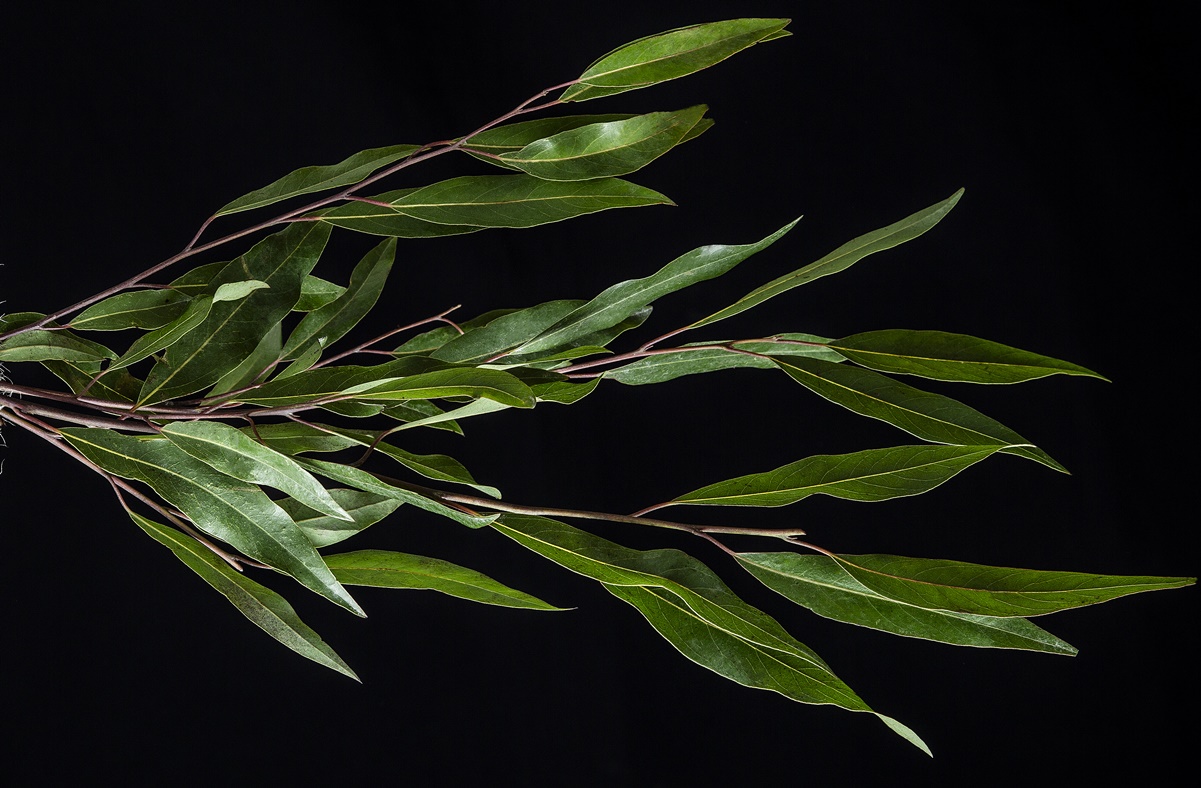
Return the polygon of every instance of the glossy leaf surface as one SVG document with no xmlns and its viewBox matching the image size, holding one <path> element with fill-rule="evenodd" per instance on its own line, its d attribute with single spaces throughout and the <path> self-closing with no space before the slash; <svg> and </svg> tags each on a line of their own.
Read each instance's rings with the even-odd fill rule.
<svg viewBox="0 0 1201 788">
<path fill-rule="evenodd" d="M 72 329 L 83 330 L 112 331 L 132 328 L 153 329 L 168 324 L 182 314 L 187 307 L 187 298 L 178 291 L 170 289 L 156 289 L 121 293 L 94 304 L 71 320 L 70 325 Z"/>
<path fill-rule="evenodd" d="M 311 274 L 303 278 L 300 298 L 293 308 L 294 311 L 303 312 L 309 312 L 322 307 L 336 299 L 344 293 L 346 288 Z"/>
<path fill-rule="evenodd" d="M 736 368 L 775 369 L 776 364 L 762 355 L 804 355 L 837 363 L 843 360 L 841 355 L 824 346 L 825 339 L 810 334 L 791 333 L 777 335 L 776 340 L 754 340 L 714 343 L 691 343 L 676 352 L 661 352 L 605 372 L 603 376 L 627 385 L 645 385 L 664 382 L 684 376 Z M 728 345 L 731 349 L 716 347 L 697 347 L 716 344 Z M 748 351 L 743 353 L 733 349 Z"/>
<path fill-rule="evenodd" d="M 502 315 L 482 326 L 466 329 L 465 333 L 455 336 L 430 354 L 432 358 L 459 363 L 475 363 L 486 360 L 510 350 L 535 337 L 584 304 L 583 300 L 557 300 Z"/>
<path fill-rule="evenodd" d="M 508 406 L 526 408 L 534 406 L 534 395 L 527 386 L 514 376 L 501 370 L 470 367 L 457 367 L 418 374 L 392 381 L 364 385 L 347 389 L 347 395 L 363 401 L 385 401 L 419 399 L 431 399 L 463 396 L 489 399 Z"/>
<path fill-rule="evenodd" d="M 75 335 L 64 329 L 54 330 L 36 329 L 10 337 L 0 342 L 0 361 L 18 362 L 23 361 L 51 361 L 94 362 L 104 359 L 116 358 L 117 354 L 111 350 L 99 344 Z"/>
<path fill-rule="evenodd" d="M 567 88 L 560 96 L 561 101 L 582 101 L 645 87 L 687 75 L 711 66 L 752 45 L 779 36 L 790 20 L 784 19 L 736 19 L 685 27 L 646 37 L 621 46 L 594 62 L 578 79 L 578 83 Z"/>
<path fill-rule="evenodd" d="M 343 584 L 402 589 L 433 590 L 464 599 L 498 606 L 539 610 L 562 610 L 534 597 L 507 586 L 479 572 L 443 560 L 395 552 L 376 550 L 365 550 L 328 556 L 326 560 L 334 573 Z"/>
<path fill-rule="evenodd" d="M 211 309 L 213 298 L 208 295 L 200 295 L 188 303 L 184 311 L 178 318 L 163 326 L 148 332 L 134 341 L 126 352 L 109 366 L 110 371 L 121 369 L 143 360 L 174 344 L 203 322 Z"/>
<path fill-rule="evenodd" d="M 165 546 L 210 585 L 222 594 L 253 623 L 281 643 L 301 655 L 356 680 L 357 676 L 321 637 L 301 620 L 292 607 L 283 597 L 233 569 L 207 548 L 189 536 L 130 512 L 130 516 L 139 527 L 154 539 Z"/>
<path fill-rule="evenodd" d="M 971 336 L 938 331 L 883 330 L 857 334 L 830 342 L 830 346 L 855 363 L 878 371 L 897 374 L 909 374 L 937 380 L 991 384 L 1016 383 L 1057 374 L 1088 376 L 1104 379 L 1098 374 L 1078 365 Z"/>
<path fill-rule="evenodd" d="M 823 555 L 805 555 L 789 552 L 777 553 L 741 553 L 736 558 L 744 568 L 767 586 L 794 602 L 824 617 L 903 636 L 965 646 L 1030 650 L 1072 656 L 1078 650 L 1023 618 L 981 616 L 942 610 L 931 610 L 885 597 L 855 580 L 835 560 Z"/>
<path fill-rule="evenodd" d="M 839 247 L 820 259 L 791 273 L 776 279 L 752 291 L 730 306 L 692 324 L 692 328 L 701 327 L 738 314 L 782 293 L 820 278 L 842 271 L 867 256 L 896 246 L 921 235 L 937 224 L 954 206 L 963 194 L 962 189 L 945 200 L 888 226 L 861 236 Z"/>
<path fill-rule="evenodd" d="M 352 489 L 336 488 L 328 491 L 333 500 L 352 518 L 349 522 L 314 510 L 291 498 L 280 499 L 277 503 L 306 535 L 315 547 L 320 548 L 343 541 L 388 516 L 402 505 L 400 501 L 387 497 Z M 329 566 L 328 555 L 325 561 Z"/>
</svg>

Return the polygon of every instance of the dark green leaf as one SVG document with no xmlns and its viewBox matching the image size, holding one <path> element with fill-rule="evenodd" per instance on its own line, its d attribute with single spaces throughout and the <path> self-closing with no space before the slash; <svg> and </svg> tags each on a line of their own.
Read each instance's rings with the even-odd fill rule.
<svg viewBox="0 0 1201 788">
<path fill-rule="evenodd" d="M 345 584 L 388 588 L 421 589 L 435 590 L 462 599 L 506 607 L 542 610 L 562 610 L 523 592 L 510 588 L 479 572 L 438 559 L 381 550 L 366 550 L 327 556 L 326 560 L 337 577 Z"/>
<path fill-rule="evenodd" d="M 1078 365 L 970 336 L 939 331 L 883 330 L 858 334 L 830 342 L 830 346 L 857 364 L 883 372 L 914 375 L 939 380 L 993 384 L 1016 383 L 1057 374 L 1089 376 L 1104 379 L 1098 374 Z"/>
<path fill-rule="evenodd" d="M 249 356 L 219 379 L 207 393 L 206 398 L 215 398 L 228 392 L 239 391 L 268 377 L 277 363 L 282 347 L 282 323 L 277 323 L 269 329 Z"/>
<path fill-rule="evenodd" d="M 259 489 L 214 470 L 163 438 L 136 438 L 105 429 L 85 428 L 66 428 L 61 432 L 71 445 L 99 467 L 117 476 L 146 483 L 160 496 L 183 512 L 198 529 L 232 546 L 247 556 L 289 574 L 310 589 L 358 615 L 364 615 L 360 607 L 335 579 L 307 538 L 283 511 Z"/>
<path fill-rule="evenodd" d="M 816 493 L 855 501 L 879 501 L 924 493 L 943 483 L 959 472 L 995 453 L 999 446 L 963 446 L 917 445 L 875 449 L 840 455 L 816 455 L 784 466 L 770 472 L 752 474 L 710 485 L 675 498 L 670 504 L 747 506 L 781 506 L 794 503 Z"/>
<path fill-rule="evenodd" d="M 1062 465 L 1024 438 L 998 422 L 953 399 L 914 388 L 869 370 L 802 357 L 774 357 L 774 362 L 795 380 L 821 396 L 859 414 L 884 421 L 927 441 L 968 446 L 998 445 L 1000 451 L 1034 460 L 1065 473 Z"/>
<path fill-rule="evenodd" d="M 356 266 L 351 276 L 349 288 L 335 300 L 307 314 L 291 334 L 281 354 L 282 359 L 298 359 L 312 347 L 325 348 L 342 337 L 361 321 L 376 303 L 386 281 L 395 257 L 396 239 L 389 238 L 370 251 Z"/>
<path fill-rule="evenodd" d="M 408 423 L 433 417 L 443 417 L 445 412 L 429 401 L 421 400 L 411 400 L 389 405 L 383 409 L 383 414 L 400 422 Z M 427 426 L 452 432 L 462 435 L 463 431 L 455 421 L 444 420 L 436 422 L 428 423 Z"/>
<path fill-rule="evenodd" d="M 301 621 L 291 606 L 283 597 L 234 570 L 208 549 L 191 537 L 130 512 L 131 519 L 151 537 L 168 548 L 184 563 L 224 596 L 253 623 L 284 645 L 305 657 L 354 679 L 359 679 L 345 662 L 322 640 L 318 634 Z"/>
<path fill-rule="evenodd" d="M 193 297 L 205 294 L 212 295 L 216 292 L 216 286 L 211 283 L 229 263 L 227 262 L 215 262 L 199 266 L 183 274 L 169 284 L 170 288 L 186 296 Z"/>
<path fill-rule="evenodd" d="M 265 206 L 296 196 L 356 184 L 376 171 L 419 150 L 421 146 L 411 145 L 397 145 L 361 151 L 335 165 L 305 167 L 294 171 L 267 186 L 252 192 L 224 206 L 215 215 L 220 216 Z"/>
<path fill-rule="evenodd" d="M 832 559 L 822 555 L 786 553 L 744 553 L 737 556 L 739 563 L 769 588 L 824 617 L 899 635 L 964 646 L 1031 650 L 1072 656 L 1077 653 L 1075 648 L 1023 618 L 980 616 L 941 610 L 930 610 L 889 599 L 871 590 L 854 579 Z"/>
<path fill-rule="evenodd" d="M 432 427 L 449 422 L 456 422 L 461 419 L 507 409 L 509 406 L 490 399 L 479 399 L 452 410 L 409 421 L 398 427 L 394 428 L 393 432 L 398 432 L 402 430 L 422 426 L 428 426 Z"/>
<path fill-rule="evenodd" d="M 711 66 L 757 43 L 779 37 L 789 19 L 735 19 L 680 28 L 640 39 L 619 47 L 596 61 L 583 73 L 576 84 L 569 86 L 560 97 L 561 101 L 583 101 L 648 86 L 687 75 Z"/>
<path fill-rule="evenodd" d="M 237 401 L 269 407 L 280 407 L 314 402 L 335 397 L 352 388 L 376 382 L 382 384 L 414 376 L 429 369 L 442 367 L 441 363 L 422 357 L 406 357 L 378 365 L 370 366 L 329 366 L 309 370 L 284 379 L 270 381 L 250 391 L 236 396 Z"/>
<path fill-rule="evenodd" d="M 107 331 L 135 328 L 154 329 L 167 324 L 179 317 L 187 307 L 187 297 L 173 289 L 156 289 L 122 293 L 110 297 L 93 305 L 71 320 L 70 325 L 72 329 Z"/>
<path fill-rule="evenodd" d="M 296 222 L 286 229 L 261 241 L 245 254 L 227 265 L 211 284 L 218 286 L 250 279 L 265 282 L 269 287 L 251 293 L 241 300 L 215 303 L 204 321 L 168 349 L 163 359 L 151 370 L 139 400 L 142 405 L 161 402 L 199 391 L 219 381 L 255 352 L 263 338 L 288 314 L 299 299 L 303 280 L 316 263 L 328 238 L 330 227 L 320 222 Z"/>
<path fill-rule="evenodd" d="M 320 548 L 343 541 L 386 517 L 403 504 L 398 500 L 357 490 L 337 488 L 328 491 L 336 503 L 353 518 L 349 522 L 323 514 L 291 498 L 280 499 L 277 503 L 306 535 L 314 546 Z M 329 557 L 325 556 L 326 564 L 330 566 Z"/>
<path fill-rule="evenodd" d="M 519 150 L 502 155 L 502 162 L 538 178 L 556 181 L 576 181 L 621 176 L 637 171 L 682 142 L 689 131 L 699 123 L 708 108 L 704 104 L 675 112 L 656 112 L 627 119 L 594 124 L 562 132 L 532 142 Z"/>
<path fill-rule="evenodd" d="M 256 441 L 234 427 L 216 421 L 189 421 L 170 424 L 162 428 L 162 434 L 188 454 L 220 472 L 237 479 L 257 485 L 265 485 L 281 491 L 309 507 L 323 513 L 348 522 L 352 519 L 334 500 L 320 483 L 291 459 Z"/>
<path fill-rule="evenodd" d="M 122 356 L 110 365 L 109 371 L 122 369 L 143 360 L 160 351 L 174 344 L 205 320 L 211 309 L 213 298 L 208 295 L 200 295 L 189 302 L 184 312 L 177 318 L 168 324 L 147 333 L 137 339 Z"/>
<path fill-rule="evenodd" d="M 424 455 L 415 454 L 381 440 L 378 432 L 372 432 L 334 428 L 329 428 L 339 434 L 354 440 L 357 445 L 373 447 L 375 451 L 390 457 L 414 472 L 429 479 L 467 485 L 494 498 L 500 498 L 501 494 L 495 487 L 477 484 L 468 470 L 454 458 L 442 454 Z"/>
<path fill-rule="evenodd" d="M 358 202 L 322 212 L 323 221 L 350 229 L 386 235 L 410 236 L 393 230 L 403 230 L 411 223 L 418 232 L 428 223 L 443 226 L 447 235 L 488 227 L 527 228 L 609 209 L 671 203 L 669 199 L 655 191 L 615 178 L 578 182 L 552 182 L 523 174 L 517 175 L 464 176 L 417 188 L 375 196 L 372 200 L 390 204 L 387 208 L 373 203 Z"/>
<path fill-rule="evenodd" d="M 430 354 L 432 358 L 458 363 L 474 363 L 488 360 L 533 338 L 585 303 L 581 300 L 558 300 L 525 309 L 508 312 L 480 327 L 465 329 L 465 333 L 455 336 Z"/>
<path fill-rule="evenodd" d="M 465 396 L 475 398 L 485 398 L 513 407 L 532 408 L 535 402 L 533 394 L 527 386 L 511 374 L 501 370 L 470 367 L 456 367 L 423 373 L 380 383 L 370 383 L 349 388 L 344 392 L 355 399 L 365 401 L 384 401 L 443 398 Z"/>
<path fill-rule="evenodd" d="M 1114 576 L 1082 573 L 993 567 L 948 560 L 913 558 L 885 555 L 834 555 L 833 560 L 857 581 L 881 596 L 927 609 L 944 610 L 988 616 L 1036 616 L 1103 602 L 1134 593 L 1180 587 L 1195 583 L 1195 577 Z"/>
<path fill-rule="evenodd" d="M 118 357 L 115 352 L 97 343 L 76 336 L 66 329 L 49 330 L 35 329 L 0 341 L 0 361 L 40 361 L 95 362 L 106 358 L 110 359 Z"/>
<path fill-rule="evenodd" d="M 636 116 L 632 114 L 598 114 L 542 118 L 494 127 L 469 138 L 463 150 L 481 160 L 509 169 L 516 169 L 496 157 L 502 154 L 515 152 L 529 144 L 543 138 L 589 125 L 625 120 Z M 479 155 L 476 151 L 494 155 L 490 156 Z"/>
<path fill-rule="evenodd" d="M 310 274 L 302 280 L 301 297 L 292 310 L 300 312 L 309 312 L 318 309 L 335 300 L 345 292 L 346 288 Z"/>
<path fill-rule="evenodd" d="M 326 453 L 339 451 L 359 444 L 356 440 L 333 432 L 333 428 L 321 429 L 319 425 L 303 424 L 295 422 L 272 423 L 243 428 L 243 433 L 260 441 L 276 451 L 289 456 L 307 452 Z"/>
<path fill-rule="evenodd" d="M 692 324 L 689 328 L 698 328 L 741 313 L 777 295 L 822 277 L 843 271 L 868 255 L 891 248 L 921 235 L 938 223 L 956 204 L 964 192 L 960 190 L 947 199 L 891 225 L 861 236 L 841 246 L 817 261 L 760 287 L 740 299 L 732 305 Z"/>
<path fill-rule="evenodd" d="M 660 352 L 606 372 L 603 376 L 627 385 L 644 385 L 664 382 L 683 376 L 735 368 L 753 368 L 772 369 L 777 366 L 763 355 L 804 355 L 837 363 L 843 360 L 840 354 L 823 346 L 828 340 L 808 334 L 791 333 L 777 335 L 773 339 L 692 343 L 686 344 L 681 348 L 698 348 L 673 352 Z M 748 352 L 743 353 L 707 346 L 724 345 Z"/>
<path fill-rule="evenodd" d="M 677 258 L 649 277 L 619 283 L 608 288 L 589 302 L 561 319 L 558 323 L 516 349 L 516 354 L 530 354 L 562 347 L 579 338 L 615 325 L 661 297 L 696 283 L 720 276 L 750 256 L 768 247 L 795 226 L 798 219 L 758 242 L 744 245 L 711 245 L 698 248 Z"/>
<path fill-rule="evenodd" d="M 132 377 L 125 369 L 101 374 L 101 362 L 45 361 L 42 366 L 67 383 L 74 394 L 85 394 L 92 398 L 107 400 L 112 402 L 133 403 L 141 389 L 142 381 Z"/>
</svg>

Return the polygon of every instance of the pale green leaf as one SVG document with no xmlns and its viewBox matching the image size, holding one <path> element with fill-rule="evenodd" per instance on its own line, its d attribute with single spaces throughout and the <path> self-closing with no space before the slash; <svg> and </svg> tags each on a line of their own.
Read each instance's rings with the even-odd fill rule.
<svg viewBox="0 0 1201 788">
<path fill-rule="evenodd" d="M 270 284 L 259 280 L 251 279 L 221 284 L 216 289 L 212 297 L 213 303 L 238 301 L 258 290 L 269 289 Z"/>
</svg>

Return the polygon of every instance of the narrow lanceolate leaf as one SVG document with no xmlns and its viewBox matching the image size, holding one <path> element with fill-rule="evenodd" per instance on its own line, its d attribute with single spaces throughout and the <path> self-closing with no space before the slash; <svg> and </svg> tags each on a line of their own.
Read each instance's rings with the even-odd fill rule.
<svg viewBox="0 0 1201 788">
<path fill-rule="evenodd" d="M 403 504 L 398 500 L 357 490 L 337 488 L 328 491 L 332 497 L 352 518 L 350 522 L 323 514 L 291 498 L 280 499 L 277 503 L 306 535 L 315 547 L 320 548 L 343 541 L 386 517 Z M 325 562 L 329 565 L 328 556 Z"/>
<path fill-rule="evenodd" d="M 792 504 L 814 494 L 822 494 L 855 501 L 879 501 L 924 493 L 943 483 L 959 472 L 995 453 L 999 446 L 961 446 L 917 445 L 876 449 L 841 455 L 818 455 L 789 464 L 770 472 L 752 474 L 710 485 L 675 498 L 669 505 L 679 504 L 771 507 Z"/>
<path fill-rule="evenodd" d="M 1066 469 L 1023 437 L 996 421 L 954 399 L 914 388 L 869 370 L 802 357 L 773 357 L 775 363 L 795 380 L 821 396 L 859 414 L 884 421 L 927 441 L 967 446 L 997 445 L 1000 451 L 1034 460 L 1064 473 Z"/>
<path fill-rule="evenodd" d="M 313 347 L 324 348 L 341 338 L 363 319 L 376 303 L 386 281 L 395 257 L 396 239 L 390 238 L 378 245 L 359 262 L 352 273 L 348 289 L 333 301 L 307 314 L 291 334 L 282 352 L 282 359 L 298 359 Z"/>
<path fill-rule="evenodd" d="M 75 394 L 85 394 L 90 397 L 114 402 L 133 403 L 141 389 L 142 381 L 135 378 L 124 370 L 101 373 L 101 361 L 43 361 L 43 366 L 66 383 Z"/>
<path fill-rule="evenodd" d="M 227 265 L 212 283 L 216 286 L 249 280 L 258 280 L 269 286 L 236 301 L 215 302 L 204 321 L 167 350 L 163 359 L 151 370 L 139 401 L 141 405 L 161 402 L 199 391 L 214 384 L 254 352 L 266 335 L 288 314 L 299 299 L 303 280 L 316 263 L 329 236 L 330 226 L 319 222 L 299 222 L 261 241 L 245 254 Z"/>
<path fill-rule="evenodd" d="M 534 395 L 527 386 L 511 374 L 500 370 L 471 367 L 463 367 L 437 370 L 381 383 L 366 384 L 345 390 L 346 397 L 364 401 L 384 401 L 432 399 L 463 396 L 489 399 L 511 407 L 533 408 L 535 401 Z"/>
<path fill-rule="evenodd" d="M 1035 616 L 1098 603 L 1140 592 L 1181 587 L 1195 583 L 1195 577 L 1116 576 L 1069 572 L 992 567 L 947 560 L 912 558 L 887 555 L 832 555 L 841 568 L 866 587 L 887 598 L 928 609 L 945 610 L 989 616 Z"/>
<path fill-rule="evenodd" d="M 584 305 L 575 310 L 538 336 L 517 348 L 515 354 L 531 354 L 566 346 L 576 339 L 615 325 L 659 298 L 699 282 L 718 277 L 752 255 L 768 247 L 795 226 L 799 218 L 758 242 L 744 245 L 711 245 L 698 248 L 677 258 L 650 276 L 613 285 Z"/>
<path fill-rule="evenodd" d="M 37 329 L 10 337 L 0 342 L 0 361 L 50 361 L 95 362 L 105 359 L 112 359 L 118 357 L 115 352 L 97 343 L 76 336 L 64 329 L 52 330 Z"/>
<path fill-rule="evenodd" d="M 206 394 L 206 398 L 213 398 L 228 392 L 239 391 L 246 387 L 260 382 L 266 378 L 274 368 L 282 348 L 282 323 L 277 323 L 268 329 L 253 351 L 240 363 L 234 367 L 217 380 Z"/>
<path fill-rule="evenodd" d="M 430 354 L 432 358 L 455 363 L 474 363 L 490 359 L 499 354 L 511 350 L 541 333 L 584 304 L 583 300 L 558 300 L 504 314 L 480 327 L 465 329 L 464 333 L 455 337 Z"/>
<path fill-rule="evenodd" d="M 421 147 L 414 145 L 397 145 L 361 151 L 335 165 L 305 167 L 294 171 L 276 181 L 231 202 L 218 211 L 216 216 L 221 216 L 268 205 L 297 196 L 355 184 L 363 180 L 378 170 L 416 152 Z"/>
<path fill-rule="evenodd" d="M 189 302 L 185 310 L 179 317 L 167 324 L 151 331 L 138 338 L 121 357 L 110 365 L 109 371 L 121 369 L 143 360 L 172 345 L 181 339 L 202 322 L 208 315 L 214 299 L 208 295 L 200 295 Z"/>
<path fill-rule="evenodd" d="M 446 424 L 453 424 L 458 428 L 457 421 L 468 417 L 481 415 L 506 409 L 510 406 L 489 399 L 478 399 L 452 410 L 416 419 L 409 420 L 391 431 L 396 432 L 406 429 L 425 426 L 432 427 L 439 427 Z M 461 427 L 455 430 L 461 433 Z M 390 406 L 388 411 L 393 410 Z"/>
<path fill-rule="evenodd" d="M 469 153 L 478 152 L 493 154 L 492 157 L 476 156 L 482 160 L 512 169 L 511 165 L 507 165 L 493 157 L 503 154 L 513 153 L 538 140 L 585 126 L 631 119 L 635 114 L 616 114 L 579 115 L 537 119 L 497 126 L 470 137 L 464 144 L 464 150 Z"/>
<path fill-rule="evenodd" d="M 284 598 L 233 569 L 210 550 L 189 536 L 130 512 L 131 519 L 151 537 L 168 548 L 184 563 L 224 596 L 253 623 L 281 643 L 301 655 L 358 681 L 358 678 L 345 662 L 324 642 L 320 636 L 303 622 Z"/>
<path fill-rule="evenodd" d="M 793 638 L 771 617 L 741 600 L 704 564 L 679 550 L 638 551 L 626 548 L 565 524 L 545 518 L 505 514 L 492 527 L 531 550 L 571 570 L 604 583 L 611 592 L 638 608 L 659 632 L 690 659 L 726 677 L 749 686 L 773 690 L 800 702 L 835 705 L 849 710 L 871 712 L 870 708 L 830 670 L 817 654 Z"/>
<path fill-rule="evenodd" d="M 710 324 L 743 312 L 777 295 L 825 276 L 840 272 L 871 254 L 891 248 L 920 236 L 939 222 L 956 204 L 964 192 L 960 190 L 947 199 L 891 225 L 861 236 L 841 246 L 817 261 L 770 282 L 747 294 L 733 304 L 691 325 L 695 328 Z"/>
<path fill-rule="evenodd" d="M 741 553 L 736 558 L 744 568 L 768 587 L 794 602 L 824 617 L 898 635 L 963 646 L 1019 649 L 1073 656 L 1077 649 L 1023 618 L 982 616 L 942 610 L 931 610 L 887 598 L 858 582 L 832 559 L 823 555 L 805 555 L 785 551 L 781 553 Z"/>
<path fill-rule="evenodd" d="M 704 104 L 675 112 L 655 112 L 629 119 L 599 123 L 559 133 L 533 142 L 516 152 L 502 154 L 502 162 L 538 178 L 556 181 L 574 181 L 621 176 L 637 171 L 682 142 L 685 137 L 702 119 L 708 108 Z"/>
<path fill-rule="evenodd" d="M 830 342 L 830 346 L 855 363 L 875 370 L 897 374 L 909 374 L 938 380 L 992 384 L 1016 383 L 1057 374 L 1087 376 L 1106 379 L 1096 373 L 1078 365 L 971 336 L 937 331 L 883 330 L 861 333 Z"/>
<path fill-rule="evenodd" d="M 355 439 L 321 428 L 322 425 L 292 422 L 257 425 L 243 428 L 243 433 L 263 443 L 276 451 L 289 456 L 301 453 L 328 453 L 338 451 L 359 445 Z"/>
<path fill-rule="evenodd" d="M 183 512 L 198 529 L 230 545 L 245 555 L 288 574 L 310 589 L 358 615 L 363 615 L 361 608 L 335 579 L 305 535 L 277 505 L 258 488 L 223 474 L 191 456 L 170 441 L 162 438 L 136 438 L 105 429 L 85 428 L 67 428 L 61 434 L 80 452 L 99 467 L 120 477 L 146 483 L 160 496 Z"/>
<path fill-rule="evenodd" d="M 351 229 L 390 235 L 389 224 L 398 216 L 420 224 L 431 223 L 452 228 L 449 232 L 463 232 L 459 228 L 525 228 L 568 219 L 608 209 L 673 203 L 666 197 L 652 190 L 615 178 L 576 182 L 545 181 L 526 174 L 514 175 L 464 176 L 422 187 L 374 196 L 371 200 L 386 203 L 388 207 L 366 202 L 355 202 L 319 214 L 324 221 Z"/>
<path fill-rule="evenodd" d="M 421 400 L 412 400 L 386 405 L 383 409 L 382 414 L 403 423 L 402 427 L 395 429 L 402 429 L 411 423 L 432 418 L 439 420 L 432 422 L 427 422 L 423 425 L 463 435 L 463 429 L 449 417 L 445 417 L 445 412 L 429 401 Z M 492 402 L 487 400 L 477 400 L 476 402 Z"/>
<path fill-rule="evenodd" d="M 162 432 L 170 441 L 193 457 L 224 474 L 252 484 L 269 486 L 287 494 L 309 507 L 328 515 L 348 522 L 352 520 L 351 516 L 339 506 L 321 484 L 306 471 L 286 456 L 256 441 L 232 426 L 217 421 L 191 421 L 174 423 L 163 427 Z"/>
<path fill-rule="evenodd" d="M 133 328 L 154 329 L 167 324 L 179 317 L 187 307 L 187 297 L 173 289 L 156 289 L 120 293 L 96 303 L 71 320 L 70 327 L 79 330 L 113 331 Z"/>
<path fill-rule="evenodd" d="M 409 503 L 421 509 L 450 519 L 472 528 L 477 528 L 487 525 L 496 519 L 497 515 L 491 514 L 476 516 L 440 503 L 416 492 L 381 481 L 371 474 L 355 467 L 313 459 L 301 458 L 299 462 L 310 471 L 363 491 L 373 493 L 405 503 Z"/>
<path fill-rule="evenodd" d="M 582 101 L 645 87 L 687 75 L 711 66 L 757 43 L 781 36 L 789 19 L 735 19 L 680 28 L 640 39 L 622 46 L 595 61 L 580 77 L 577 83 L 567 88 L 560 96 L 561 101 Z"/>
<path fill-rule="evenodd" d="M 438 559 L 381 550 L 365 550 L 327 556 L 325 561 L 343 584 L 389 588 L 435 590 L 458 598 L 505 607 L 541 610 L 562 610 L 526 593 L 511 588 L 479 572 Z"/>
<path fill-rule="evenodd" d="M 300 312 L 309 312 L 318 309 L 335 300 L 345 292 L 346 288 L 310 274 L 302 282 L 301 295 L 293 310 Z"/>
<path fill-rule="evenodd" d="M 338 428 L 328 428 L 333 431 L 354 441 L 357 445 L 372 447 L 376 451 L 395 460 L 416 473 L 428 479 L 466 485 L 495 498 L 501 498 L 501 493 L 494 487 L 476 483 L 470 472 L 454 458 L 442 454 L 421 455 L 410 452 L 379 439 L 381 433 L 373 431 L 350 430 Z"/>
<path fill-rule="evenodd" d="M 278 407 L 313 402 L 337 396 L 349 389 L 375 382 L 384 383 L 414 375 L 432 368 L 441 368 L 443 364 L 420 356 L 412 356 L 372 366 L 347 365 L 343 366 L 330 366 L 307 370 L 284 379 L 270 381 L 253 390 L 236 396 L 237 401 L 269 407 Z"/>
<path fill-rule="evenodd" d="M 776 335 L 775 339 L 692 343 L 683 346 L 677 352 L 661 352 L 605 372 L 603 376 L 627 385 L 645 385 L 664 382 L 684 376 L 736 368 L 773 369 L 777 366 L 763 355 L 803 355 L 837 363 L 843 360 L 841 355 L 823 345 L 828 340 L 809 334 L 792 333 Z M 731 348 L 707 347 L 713 345 L 722 345 Z"/>
<path fill-rule="evenodd" d="M 212 282 L 228 264 L 228 262 L 215 262 L 198 266 L 186 272 L 168 284 L 171 289 L 189 297 L 194 297 L 205 294 L 212 295 L 216 289 Z"/>
</svg>

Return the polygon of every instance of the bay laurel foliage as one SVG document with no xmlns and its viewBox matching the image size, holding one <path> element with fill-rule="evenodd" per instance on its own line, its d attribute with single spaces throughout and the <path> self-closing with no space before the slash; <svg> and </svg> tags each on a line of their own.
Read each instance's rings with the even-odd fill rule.
<svg viewBox="0 0 1201 788">
<path fill-rule="evenodd" d="M 927 753 L 925 742 L 902 722 L 873 710 L 814 652 L 767 614 L 739 598 L 711 567 L 680 549 L 632 550 L 569 522 L 603 520 L 692 533 L 727 554 L 722 572 L 745 572 L 784 598 L 829 619 L 947 644 L 1073 655 L 1076 649 L 1032 621 L 1035 617 L 1145 591 L 1186 586 L 1194 578 L 1110 575 L 992 567 L 936 558 L 837 554 L 805 541 L 801 529 L 694 525 L 663 510 L 699 506 L 778 507 L 818 495 L 871 503 L 929 492 L 969 467 L 1006 453 L 1063 473 L 1066 468 L 1029 439 L 959 400 L 920 388 L 922 380 L 1009 385 L 1054 375 L 1104 378 L 1079 365 L 976 337 L 930 330 L 870 330 L 832 339 L 797 331 L 729 340 L 709 327 L 924 234 L 948 216 L 963 191 L 855 239 L 684 326 L 664 327 L 633 343 L 624 336 L 648 322 L 655 301 L 717 277 L 781 242 L 796 224 L 760 229 L 749 243 L 700 245 L 641 278 L 617 283 L 590 298 L 569 298 L 461 319 L 450 310 L 418 317 L 378 337 L 356 337 L 355 329 L 381 299 L 401 241 L 542 225 L 611 209 L 671 204 L 668 196 L 624 179 L 710 128 L 705 105 L 643 114 L 562 114 L 571 105 L 685 77 L 753 47 L 788 35 L 786 19 L 737 19 L 669 30 L 613 49 L 569 83 L 549 88 L 476 130 L 455 139 L 364 150 L 336 164 L 299 169 L 218 209 L 180 253 L 100 293 L 53 313 L 15 312 L 0 317 L 0 356 L 13 380 L 0 376 L 0 420 L 44 439 L 108 481 L 133 524 L 170 551 L 266 633 L 302 656 L 355 679 L 355 673 L 282 596 L 253 578 L 273 569 L 355 615 L 366 615 L 350 590 L 358 586 L 434 590 L 470 601 L 540 612 L 560 608 L 447 559 L 380 550 L 346 551 L 341 543 L 409 505 L 470 529 L 491 529 L 555 564 L 596 581 L 634 609 L 683 656 L 733 681 L 799 701 L 870 713 Z M 405 447 L 408 429 L 466 433 L 472 421 L 507 409 L 578 403 L 601 386 L 644 386 L 744 366 L 782 375 L 820 398 L 908 433 L 899 445 L 810 458 L 697 487 L 630 515 L 511 504 L 451 456 L 416 454 Z M 420 187 L 381 190 L 383 181 L 430 159 L 457 152 L 494 166 L 495 174 L 458 176 Z M 381 236 L 343 284 L 315 274 L 333 232 Z M 38 363 L 66 385 L 60 390 L 21 385 L 21 367 Z M 211 229 L 286 202 L 283 212 L 208 241 Z M 758 537 L 779 551 L 737 552 L 722 540 L 729 536 Z M 232 258 L 180 271 L 180 264 L 219 249 Z"/>
</svg>

